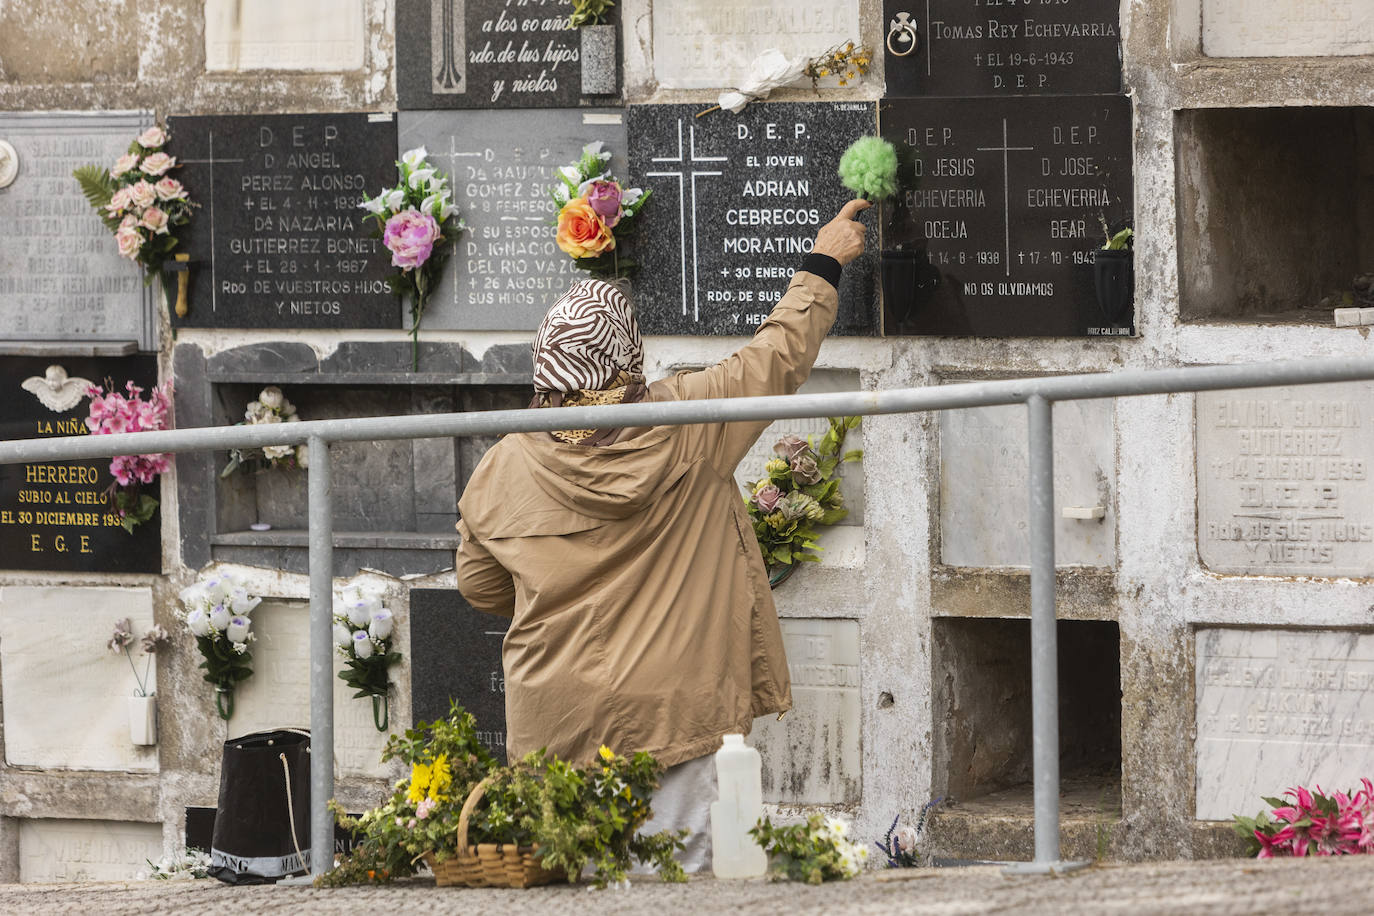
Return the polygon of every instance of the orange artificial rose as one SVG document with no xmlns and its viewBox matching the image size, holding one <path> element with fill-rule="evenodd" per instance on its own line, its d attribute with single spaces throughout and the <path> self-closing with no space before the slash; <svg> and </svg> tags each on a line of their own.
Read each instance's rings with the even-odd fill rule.
<svg viewBox="0 0 1374 916">
<path fill-rule="evenodd" d="M 556 240 L 561 250 L 575 258 L 595 257 L 615 248 L 615 237 L 585 198 L 575 198 L 565 205 L 559 213 Z"/>
</svg>

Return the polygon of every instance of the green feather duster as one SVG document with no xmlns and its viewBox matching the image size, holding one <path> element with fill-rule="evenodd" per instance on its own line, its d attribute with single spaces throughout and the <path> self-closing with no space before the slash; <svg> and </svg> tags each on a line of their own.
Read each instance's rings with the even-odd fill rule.
<svg viewBox="0 0 1374 916">
<path fill-rule="evenodd" d="M 866 136 L 858 139 L 844 152 L 840 160 L 838 171 L 844 186 L 871 201 L 877 201 L 896 195 L 898 188 L 897 178 L 898 162 L 896 150 L 892 143 L 877 136 Z"/>
</svg>

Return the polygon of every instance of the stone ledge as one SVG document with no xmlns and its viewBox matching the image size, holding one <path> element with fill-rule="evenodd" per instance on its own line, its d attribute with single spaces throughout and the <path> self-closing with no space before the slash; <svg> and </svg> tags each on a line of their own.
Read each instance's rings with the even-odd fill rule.
<svg viewBox="0 0 1374 916">
<path fill-rule="evenodd" d="M 6 817 L 95 819 L 159 823 L 160 778 L 158 774 L 135 774 L 124 772 L 60 771 L 56 770 L 30 771 L 6 766 L 0 773 L 0 806 Z"/>
</svg>

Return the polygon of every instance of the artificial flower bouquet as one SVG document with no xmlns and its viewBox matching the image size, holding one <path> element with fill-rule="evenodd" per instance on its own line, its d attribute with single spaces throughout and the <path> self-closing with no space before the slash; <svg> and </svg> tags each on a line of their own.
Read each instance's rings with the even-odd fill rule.
<svg viewBox="0 0 1374 916">
<path fill-rule="evenodd" d="M 199 667 L 204 670 L 203 679 L 215 687 L 217 713 L 227 721 L 233 715 L 235 687 L 252 675 L 250 644 L 257 638 L 251 630 L 251 613 L 262 599 L 251 595 L 241 583 L 228 572 L 217 572 L 202 577 L 179 593 L 182 609 L 178 615 L 195 639 L 203 659 Z"/>
<path fill-rule="evenodd" d="M 427 302 L 438 285 L 443 267 L 453 247 L 445 243 L 452 240 L 467 227 L 452 200 L 452 190 L 448 185 L 449 178 L 428 162 L 426 148 L 420 147 L 405 152 L 397 163 L 399 182 L 392 188 L 382 190 L 376 198 L 365 198 L 360 204 L 377 223 L 377 232 L 392 255 L 392 266 L 400 269 L 387 280 L 392 293 L 410 299 L 412 350 L 412 369 L 418 368 L 418 334 Z"/>
<path fill-rule="evenodd" d="M 156 625 L 146 632 L 140 642 L 145 658 L 145 664 L 141 676 L 133 660 L 132 646 L 136 640 L 130 619 L 126 617 L 116 621 L 111 639 L 107 643 L 107 648 L 112 652 L 122 653 L 128 661 L 135 676 L 136 682 L 135 697 L 150 697 L 148 687 L 152 658 L 158 651 L 165 649 L 169 642 L 169 636 L 161 625 Z"/>
<path fill-rule="evenodd" d="M 229 453 L 229 460 L 220 476 L 227 477 L 241 468 L 250 468 L 259 471 L 275 468 L 308 468 L 308 444 L 295 445 L 272 445 L 259 448 L 231 449 Z M 298 422 L 300 418 L 296 408 L 276 386 L 268 386 L 261 391 L 256 399 L 247 403 L 243 421 L 237 425 L 253 425 Z"/>
<path fill-rule="evenodd" d="M 130 381 L 126 383 L 126 394 L 121 394 L 111 385 L 108 393 L 99 386 L 91 386 L 86 426 L 92 435 L 113 434 L 168 429 L 171 383 L 165 383 L 148 391 L 145 398 L 143 388 Z M 159 502 L 141 489 L 143 485 L 150 484 L 170 467 L 171 456 L 167 454 L 116 455 L 112 460 L 109 469 L 114 479 L 106 494 L 122 527 L 131 534 L 136 526 L 151 519 Z"/>
<path fill-rule="evenodd" d="M 865 847 L 848 840 L 848 825 L 844 820 L 812 812 L 805 822 L 775 827 L 767 817 L 761 819 L 749 832 L 769 855 L 773 865 L 770 875 L 774 880 L 795 880 L 813 884 L 852 878 L 862 870 L 869 854 Z"/>
<path fill-rule="evenodd" d="M 1374 853 L 1374 782 L 1364 777 L 1361 789 L 1324 795 L 1319 785 L 1313 791 L 1300 786 L 1288 789 L 1282 798 L 1264 797 L 1272 811 L 1261 811 L 1256 817 L 1234 816 L 1233 829 L 1249 842 L 1249 853 L 1259 858 L 1348 855 Z"/>
<path fill-rule="evenodd" d="M 169 174 L 179 163 L 165 151 L 170 137 L 165 128 L 155 125 L 144 131 L 112 166 L 85 165 L 73 172 L 86 198 L 115 237 L 119 254 L 141 265 L 145 272 L 145 284 L 158 274 L 178 243 L 174 230 L 189 223 L 194 205 L 183 185 Z"/>
<path fill-rule="evenodd" d="M 389 667 L 400 661 L 401 655 L 393 649 L 393 614 L 382 603 L 384 592 L 382 588 L 350 584 L 335 594 L 333 616 L 334 622 L 333 633 L 337 651 L 344 659 L 344 667 L 338 676 L 355 691 L 354 698 L 372 697 L 374 724 L 379 731 L 386 731 L 389 723 Z"/>
<path fill-rule="evenodd" d="M 928 802 L 922 809 L 914 825 L 906 824 L 899 826 L 900 815 L 896 816 L 881 842 L 875 841 L 875 845 L 884 855 L 888 868 L 920 867 L 921 863 L 919 845 L 923 837 L 926 824 L 930 813 L 943 799 L 939 798 Z"/>
<path fill-rule="evenodd" d="M 560 168 L 557 173 L 559 181 L 550 192 L 556 206 L 556 241 L 560 249 L 574 259 L 574 266 L 602 279 L 619 279 L 633 270 L 635 263 L 622 255 L 617 243 L 631 233 L 635 218 L 653 192 L 636 188 L 624 188 L 608 170 L 612 154 L 598 141 L 585 146 L 578 161 Z"/>
<path fill-rule="evenodd" d="M 817 525 L 833 525 L 847 515 L 836 470 L 841 464 L 858 460 L 863 456 L 860 450 L 841 451 L 848 430 L 858 427 L 861 417 L 829 418 L 829 428 L 817 445 L 790 434 L 774 445 L 775 457 L 765 464 L 766 476 L 747 485 L 746 506 L 770 576 L 791 570 L 797 562 L 820 562 Z"/>
</svg>

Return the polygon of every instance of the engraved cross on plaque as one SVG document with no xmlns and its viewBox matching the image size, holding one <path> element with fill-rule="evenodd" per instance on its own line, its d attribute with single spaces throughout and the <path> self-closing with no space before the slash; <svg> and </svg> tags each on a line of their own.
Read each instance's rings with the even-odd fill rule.
<svg viewBox="0 0 1374 916">
<path fill-rule="evenodd" d="M 645 173 L 646 177 L 675 177 L 678 182 L 679 210 L 680 262 L 682 266 L 682 313 L 685 317 L 688 312 L 687 267 L 687 228 L 686 211 L 688 203 L 686 181 L 690 175 L 692 292 L 692 315 L 694 321 L 700 321 L 700 297 L 697 270 L 698 259 L 697 255 L 696 198 L 698 177 L 719 177 L 724 173 L 720 170 L 702 170 L 694 168 L 689 172 L 682 169 L 674 171 L 651 171 Z M 677 156 L 653 157 L 651 163 L 708 163 L 729 162 L 728 156 L 699 156 L 695 148 L 695 126 L 688 123 L 688 141 L 685 158 L 683 138 L 683 119 L 679 118 L 677 124 Z"/>
<path fill-rule="evenodd" d="M 1012 151 L 1032 151 L 1036 148 L 1032 146 L 1010 146 L 1008 142 L 1008 133 L 1007 120 L 1002 118 L 1002 141 L 1001 146 L 976 147 L 978 151 L 986 151 L 1001 152 L 1002 156 L 1004 196 L 1004 248 L 1003 261 L 1005 265 L 1005 276 L 1011 276 L 1010 239 L 1010 210 L 1008 154 Z"/>
</svg>

